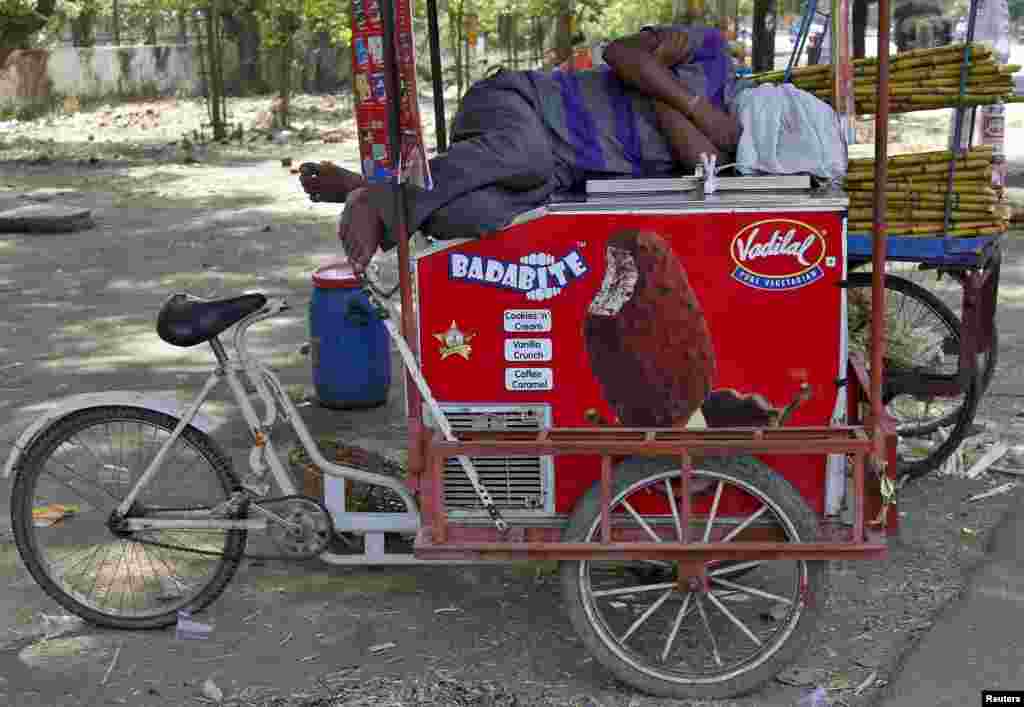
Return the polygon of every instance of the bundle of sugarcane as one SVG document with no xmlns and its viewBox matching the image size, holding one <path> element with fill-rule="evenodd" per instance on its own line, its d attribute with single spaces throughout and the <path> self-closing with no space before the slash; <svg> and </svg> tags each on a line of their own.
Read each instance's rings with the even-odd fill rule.
<svg viewBox="0 0 1024 707">
<path fill-rule="evenodd" d="M 945 232 L 958 236 L 999 234 L 1007 229 L 1010 211 L 991 185 L 992 146 L 978 146 L 957 157 L 950 151 L 938 151 L 894 156 L 888 160 L 885 219 L 892 235 L 936 234 Z M 851 232 L 871 231 L 874 212 L 875 194 L 874 159 L 856 159 L 849 162 L 845 186 L 850 199 L 849 228 Z M 956 159 L 952 192 L 948 189 L 948 178 L 950 163 Z M 950 202 L 950 230 L 944 230 L 947 196 Z"/>
<path fill-rule="evenodd" d="M 1024 102 L 1024 98 L 1014 97 L 1013 75 L 1021 66 L 997 64 L 990 49 L 981 44 L 971 44 L 970 58 L 962 98 L 960 78 L 965 45 L 961 43 L 942 47 L 909 51 L 891 58 L 889 80 L 890 112 L 897 113 L 951 107 L 981 105 L 1003 102 Z M 854 96 L 857 113 L 872 114 L 877 106 L 877 85 L 878 67 L 876 58 L 854 60 Z M 795 86 L 812 93 L 828 103 L 832 103 L 834 68 L 832 64 L 795 68 L 791 77 Z M 775 71 L 750 76 L 755 83 L 779 82 L 784 79 L 784 71 Z"/>
</svg>

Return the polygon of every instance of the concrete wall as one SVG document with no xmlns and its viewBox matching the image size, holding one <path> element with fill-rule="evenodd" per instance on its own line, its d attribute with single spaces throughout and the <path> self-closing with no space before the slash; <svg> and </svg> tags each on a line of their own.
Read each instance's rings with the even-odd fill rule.
<svg viewBox="0 0 1024 707">
<path fill-rule="evenodd" d="M 44 62 L 23 52 L 13 52 L 0 67 L 0 105 L 40 102 L 62 97 L 96 98 L 119 95 L 170 94 L 183 91 L 191 95 L 197 93 L 200 83 L 198 61 L 191 46 L 163 45 L 159 46 L 113 46 L 89 48 L 66 47 L 49 50 Z M 41 67 L 45 67 L 45 81 L 38 74 Z"/>
</svg>

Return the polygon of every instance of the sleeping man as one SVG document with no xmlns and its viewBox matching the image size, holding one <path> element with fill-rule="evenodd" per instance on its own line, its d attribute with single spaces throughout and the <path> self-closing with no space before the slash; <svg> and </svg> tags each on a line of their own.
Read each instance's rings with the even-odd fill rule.
<svg viewBox="0 0 1024 707">
<path fill-rule="evenodd" d="M 630 176 L 655 177 L 692 171 L 703 153 L 717 156 L 720 166 L 735 152 L 741 126 L 730 111 L 736 88 L 733 63 L 725 41 L 717 30 L 703 27 L 670 26 L 646 28 L 637 34 L 614 41 L 604 50 L 605 68 L 572 72 L 503 71 L 474 85 L 465 96 L 453 122 L 450 150 L 429 161 L 434 187 L 429 191 L 405 184 L 408 232 L 419 230 L 439 238 L 478 237 L 501 229 L 519 214 L 546 203 L 554 193 L 576 190 L 588 179 Z M 361 175 L 334 167 L 316 176 L 301 176 L 303 188 L 323 201 L 346 202 L 338 230 L 349 259 L 358 271 L 364 269 L 378 248 L 392 248 L 392 185 L 367 183 Z"/>
</svg>

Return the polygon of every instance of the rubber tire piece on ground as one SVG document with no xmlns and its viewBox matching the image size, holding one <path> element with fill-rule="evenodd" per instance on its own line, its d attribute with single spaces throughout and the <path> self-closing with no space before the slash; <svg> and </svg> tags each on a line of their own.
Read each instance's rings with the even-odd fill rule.
<svg viewBox="0 0 1024 707">
<path fill-rule="evenodd" d="M 38 435 L 25 452 L 15 470 L 16 475 L 11 497 L 11 516 L 14 538 L 20 554 L 29 572 L 45 592 L 66 609 L 92 624 L 115 629 L 155 629 L 176 624 L 178 610 L 186 608 L 193 613 L 199 612 L 218 598 L 238 570 L 247 541 L 247 530 L 228 531 L 225 537 L 225 553 L 208 583 L 185 608 L 177 606 L 167 613 L 149 617 L 131 618 L 106 614 L 80 604 L 60 589 L 47 574 L 33 548 L 32 535 L 32 491 L 36 477 L 53 451 L 68 438 L 83 429 L 111 420 L 135 420 L 154 425 L 171 433 L 180 420 L 163 413 L 142 408 L 106 406 L 77 411 L 56 421 Z M 211 464 L 227 496 L 239 487 L 230 459 L 209 436 L 189 424 L 180 436 Z"/>
<path fill-rule="evenodd" d="M 807 561 L 806 605 L 786 643 L 770 658 L 752 671 L 714 685 L 682 685 L 662 680 L 638 671 L 611 653 L 589 623 L 583 602 L 579 580 L 580 561 L 561 561 L 560 568 L 563 594 L 570 620 L 590 654 L 621 681 L 651 695 L 676 699 L 721 699 L 735 697 L 755 690 L 773 678 L 803 655 L 809 647 L 824 608 L 827 590 L 826 561 Z M 783 477 L 756 459 L 749 457 L 718 458 L 709 457 L 696 464 L 692 473 L 697 478 L 703 468 L 727 480 L 731 478 L 749 484 L 773 502 L 795 527 L 800 542 L 812 542 L 818 539 L 818 522 L 813 512 L 793 486 Z M 623 492 L 647 478 L 678 468 L 678 460 L 661 457 L 633 457 L 616 467 L 611 495 L 612 504 Z M 565 542 L 584 542 L 600 513 L 600 484 L 596 482 L 578 502 L 563 536 Z"/>
</svg>

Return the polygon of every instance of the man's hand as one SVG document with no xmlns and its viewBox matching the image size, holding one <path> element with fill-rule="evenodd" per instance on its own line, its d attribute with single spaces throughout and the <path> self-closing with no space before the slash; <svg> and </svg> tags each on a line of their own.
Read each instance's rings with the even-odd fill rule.
<svg viewBox="0 0 1024 707">
<path fill-rule="evenodd" d="M 659 30 L 658 34 L 660 41 L 653 53 L 657 61 L 666 68 L 670 68 L 687 61 L 690 55 L 689 38 L 685 32 L 674 30 Z"/>
</svg>

